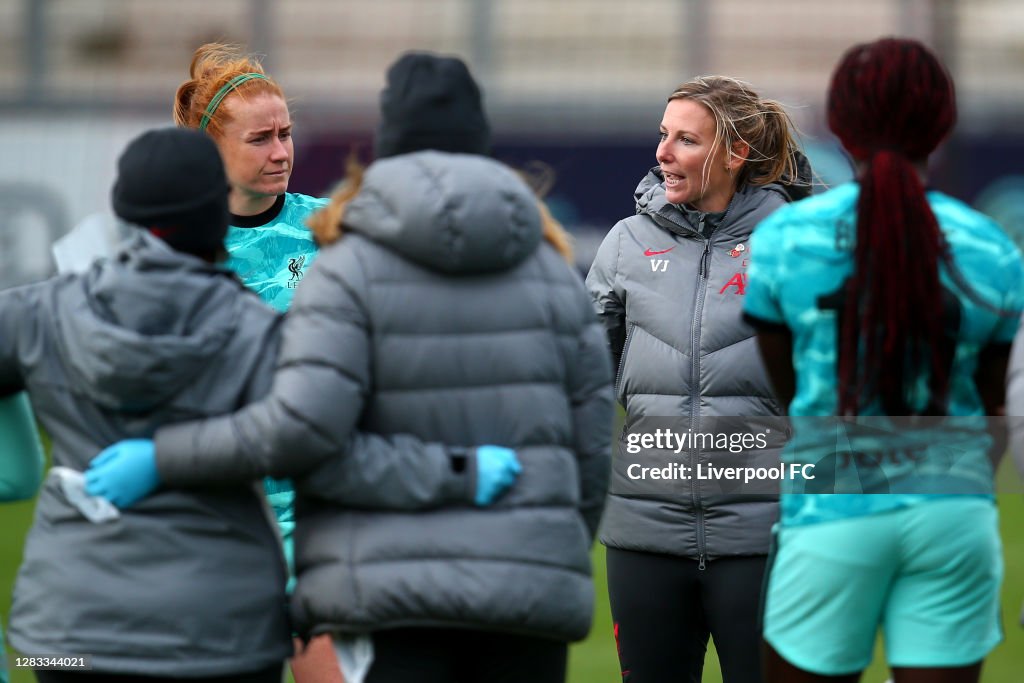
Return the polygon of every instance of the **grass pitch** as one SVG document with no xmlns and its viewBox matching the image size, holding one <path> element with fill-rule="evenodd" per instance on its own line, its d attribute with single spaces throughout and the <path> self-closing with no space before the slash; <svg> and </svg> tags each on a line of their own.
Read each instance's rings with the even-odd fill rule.
<svg viewBox="0 0 1024 683">
<path fill-rule="evenodd" d="M 1024 497 L 1014 494 L 1002 494 L 998 497 L 1006 567 L 1006 578 L 1002 591 L 1003 621 L 1006 639 L 986 660 L 982 678 L 983 683 L 1018 683 L 1024 668 L 1024 631 L 1018 622 L 1024 595 Z M 620 681 L 605 582 L 603 547 L 596 547 L 593 552 L 597 598 L 597 611 L 590 638 L 572 647 L 568 683 L 613 683 Z M 24 538 L 31 520 L 33 503 L 0 505 L 0 604 L 0 611 L 5 627 L 10 604 L 11 588 L 20 559 Z M 863 683 L 883 683 L 889 677 L 884 662 L 884 654 L 879 646 L 873 663 L 862 679 Z M 721 683 L 721 674 L 713 647 L 709 647 L 704 677 L 704 683 Z M 11 669 L 11 683 L 31 683 L 35 680 L 30 671 Z M 1008 472 L 1011 463 L 1005 461 L 1001 478 L 1014 476 Z M 9 663 L 12 653 L 8 651 Z"/>
</svg>

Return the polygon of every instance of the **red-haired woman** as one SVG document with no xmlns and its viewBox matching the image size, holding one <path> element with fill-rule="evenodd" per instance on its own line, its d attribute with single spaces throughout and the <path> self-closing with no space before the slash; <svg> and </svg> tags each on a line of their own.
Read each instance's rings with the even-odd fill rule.
<svg viewBox="0 0 1024 683">
<path fill-rule="evenodd" d="M 287 191 L 294 164 L 293 124 L 284 91 L 277 81 L 265 72 L 259 61 L 228 44 L 210 43 L 195 49 L 188 77 L 176 91 L 173 112 L 174 121 L 179 127 L 203 130 L 211 136 L 220 151 L 231 188 L 229 196 L 230 227 L 224 244 L 229 256 L 226 265 L 266 303 L 282 313 L 289 308 L 296 286 L 316 256 L 316 246 L 305 222 L 327 200 Z M 325 639 L 316 639 L 292 660 L 293 673 L 300 683 L 337 683 L 333 656 Z M 293 563 L 294 493 L 290 481 L 266 478 L 264 484 L 268 499 L 277 518 L 290 568 Z"/>
<path fill-rule="evenodd" d="M 837 65 L 828 95 L 828 124 L 858 165 L 858 180 L 778 211 L 756 229 L 745 313 L 759 329 L 759 344 L 777 390 L 794 419 L 795 434 L 783 460 L 814 466 L 815 479 L 804 479 L 785 494 L 765 602 L 766 679 L 773 681 L 856 681 L 870 662 L 879 626 L 885 633 L 887 658 L 896 682 L 971 682 L 979 679 L 982 660 L 1001 639 L 998 602 L 1002 562 L 984 416 L 1000 412 L 1008 351 L 1024 301 L 1021 255 L 995 223 L 956 200 L 926 188 L 926 159 L 951 131 L 956 117 L 953 83 L 939 60 L 918 41 L 891 38 L 852 47 Z"/>
</svg>

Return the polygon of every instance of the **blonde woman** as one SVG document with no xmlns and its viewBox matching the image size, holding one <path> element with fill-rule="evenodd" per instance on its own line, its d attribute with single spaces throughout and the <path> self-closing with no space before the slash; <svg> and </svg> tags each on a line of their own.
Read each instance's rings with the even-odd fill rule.
<svg viewBox="0 0 1024 683">
<path fill-rule="evenodd" d="M 794 143 L 790 120 L 778 103 L 760 98 L 748 85 L 729 77 L 710 76 L 683 83 L 670 95 L 660 126 L 655 166 L 635 189 L 636 214 L 617 223 L 604 239 L 586 281 L 607 331 L 616 368 L 616 396 L 626 411 L 626 430 L 633 429 L 641 418 L 668 418 L 677 429 L 698 432 L 719 418 L 781 415 L 755 346 L 754 331 L 742 319 L 750 236 L 755 224 L 791 199 L 809 193 L 809 169 Z M 606 544 L 611 606 L 622 671 L 634 683 L 675 679 L 699 681 L 709 636 L 714 639 L 726 683 L 750 683 L 760 680 L 757 610 L 771 527 L 777 516 L 777 495 L 740 491 L 725 493 L 717 484 L 692 478 L 675 486 L 639 486 L 628 481 L 629 462 L 617 459 L 600 540 Z M 678 462 L 648 462 L 648 467 L 669 464 L 695 472 L 698 464 L 761 466 L 779 461 L 777 449 L 737 453 L 690 447 L 675 456 Z"/>
</svg>

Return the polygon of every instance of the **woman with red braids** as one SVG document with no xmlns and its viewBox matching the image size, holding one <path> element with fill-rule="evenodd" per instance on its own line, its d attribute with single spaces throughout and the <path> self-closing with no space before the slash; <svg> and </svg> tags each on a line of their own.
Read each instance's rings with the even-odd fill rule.
<svg viewBox="0 0 1024 683">
<path fill-rule="evenodd" d="M 758 328 L 758 342 L 777 391 L 794 420 L 795 435 L 783 457 L 790 464 L 811 466 L 785 487 L 764 606 L 765 672 L 769 682 L 857 681 L 871 660 L 877 629 L 883 628 L 888 662 L 897 683 L 966 683 L 979 680 L 982 660 L 1001 639 L 998 596 L 1003 571 L 985 416 L 1000 414 L 1008 352 L 1024 300 L 1021 255 L 997 224 L 953 198 L 926 188 L 926 159 L 952 130 L 956 116 L 953 83 L 939 60 L 918 41 L 890 38 L 850 48 L 834 72 L 828 96 L 828 124 L 857 164 L 858 180 L 777 211 L 755 230 L 745 314 Z"/>
</svg>

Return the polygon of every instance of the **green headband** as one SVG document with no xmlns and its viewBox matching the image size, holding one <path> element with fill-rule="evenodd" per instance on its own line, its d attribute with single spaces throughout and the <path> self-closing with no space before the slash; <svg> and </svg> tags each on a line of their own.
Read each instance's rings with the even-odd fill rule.
<svg viewBox="0 0 1024 683">
<path fill-rule="evenodd" d="M 198 128 L 202 131 L 205 131 L 212 117 L 225 97 L 240 85 L 250 80 L 258 79 L 269 80 L 264 74 L 251 72 L 236 76 L 228 82 L 217 92 L 208 105 L 202 117 Z"/>
</svg>

